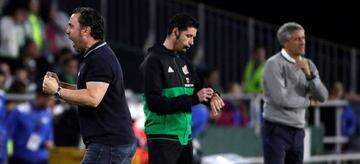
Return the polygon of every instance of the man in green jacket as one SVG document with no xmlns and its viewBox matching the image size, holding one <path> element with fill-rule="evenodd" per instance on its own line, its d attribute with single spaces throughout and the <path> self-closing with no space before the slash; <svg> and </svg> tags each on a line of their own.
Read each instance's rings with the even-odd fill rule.
<svg viewBox="0 0 360 164">
<path fill-rule="evenodd" d="M 216 115 L 224 105 L 222 100 L 216 92 L 211 88 L 203 88 L 203 82 L 198 77 L 186 55 L 187 50 L 193 45 L 199 24 L 194 18 L 185 14 L 177 14 L 170 20 L 166 38 L 163 44 L 153 46 L 149 50 L 143 62 L 140 67 L 144 81 L 144 112 L 146 116 L 145 129 L 147 140 L 149 155 L 149 164 L 175 164 L 179 163 L 184 164 L 192 164 L 191 124 L 191 107 L 196 104 L 201 103 L 210 103 L 211 109 Z"/>
</svg>

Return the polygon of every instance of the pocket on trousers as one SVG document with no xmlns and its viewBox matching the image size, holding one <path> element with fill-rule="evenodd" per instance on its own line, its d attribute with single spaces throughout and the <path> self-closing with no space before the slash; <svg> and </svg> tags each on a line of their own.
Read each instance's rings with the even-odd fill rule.
<svg viewBox="0 0 360 164">
<path fill-rule="evenodd" d="M 85 163 L 98 161 L 102 158 L 104 149 L 104 147 L 100 145 L 96 144 L 90 144 L 87 150 L 86 150 L 84 158 L 82 163 Z"/>
<path fill-rule="evenodd" d="M 111 153 L 112 157 L 112 162 L 117 163 L 124 163 L 124 161 L 128 161 L 131 162 L 131 160 L 135 153 L 136 149 L 136 148 L 135 144 L 129 144 L 131 145 L 127 145 L 115 146 L 117 147 L 113 149 Z"/>
</svg>

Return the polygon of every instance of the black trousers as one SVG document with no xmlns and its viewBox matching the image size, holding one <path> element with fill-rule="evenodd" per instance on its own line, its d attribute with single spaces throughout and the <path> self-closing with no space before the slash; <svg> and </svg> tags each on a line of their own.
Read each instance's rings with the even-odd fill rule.
<svg viewBox="0 0 360 164">
<path fill-rule="evenodd" d="M 148 140 L 147 145 L 148 145 L 149 159 L 149 164 L 192 164 L 193 155 L 192 154 L 192 143 L 191 139 L 187 145 L 181 145 L 178 141 L 174 141 L 162 139 L 156 139 L 154 140 Z"/>
<path fill-rule="evenodd" d="M 265 164 L 303 164 L 304 140 L 305 134 L 304 129 L 297 128 L 275 123 L 270 122 L 265 120 L 262 127 L 262 141 L 264 161 Z"/>
</svg>

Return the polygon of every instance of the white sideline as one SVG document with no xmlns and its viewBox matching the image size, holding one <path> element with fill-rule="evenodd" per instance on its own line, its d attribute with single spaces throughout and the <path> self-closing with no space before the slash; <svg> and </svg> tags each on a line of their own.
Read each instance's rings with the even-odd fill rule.
<svg viewBox="0 0 360 164">
<path fill-rule="evenodd" d="M 239 156 L 235 154 L 220 154 L 216 155 L 212 155 L 204 157 L 202 163 L 205 164 L 219 163 L 219 162 L 223 164 L 245 164 L 243 163 L 251 164 L 255 163 L 258 164 L 263 163 L 263 158 L 261 157 L 254 157 L 246 158 Z M 310 158 L 304 159 L 304 163 L 311 162 L 324 162 L 345 161 L 360 161 L 360 153 L 348 153 L 344 154 L 339 154 L 319 155 L 311 156 Z"/>
</svg>

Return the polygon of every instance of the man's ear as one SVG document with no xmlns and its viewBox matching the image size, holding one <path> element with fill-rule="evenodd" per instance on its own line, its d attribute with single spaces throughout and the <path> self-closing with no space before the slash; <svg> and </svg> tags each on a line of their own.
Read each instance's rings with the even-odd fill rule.
<svg viewBox="0 0 360 164">
<path fill-rule="evenodd" d="M 176 39 L 179 39 L 180 35 L 180 33 L 178 27 L 175 27 L 173 30 L 174 35 L 175 33 Z"/>
<path fill-rule="evenodd" d="M 89 33 L 89 35 L 91 31 L 91 27 L 87 26 L 85 28 L 84 26 L 81 30 L 81 33 L 84 34 Z"/>
</svg>

